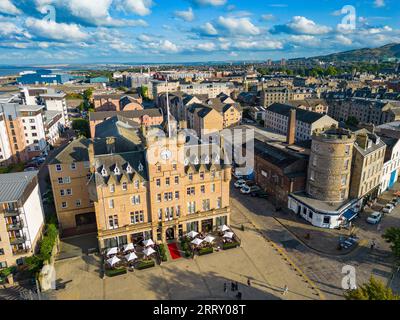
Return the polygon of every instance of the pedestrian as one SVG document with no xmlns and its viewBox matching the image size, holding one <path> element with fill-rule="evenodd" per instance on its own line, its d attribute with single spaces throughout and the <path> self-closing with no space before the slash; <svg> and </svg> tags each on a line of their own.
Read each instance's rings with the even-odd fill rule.
<svg viewBox="0 0 400 320">
<path fill-rule="evenodd" d="M 228 284 L 224 283 L 224 291 L 226 294 L 227 290 L 227 285 Z"/>
<path fill-rule="evenodd" d="M 288 287 L 286 284 L 283 289 L 283 293 L 281 294 L 286 295 L 288 292 Z"/>
<path fill-rule="evenodd" d="M 248 286 L 251 287 L 251 283 L 250 278 L 248 278 L 247 283 Z"/>
</svg>

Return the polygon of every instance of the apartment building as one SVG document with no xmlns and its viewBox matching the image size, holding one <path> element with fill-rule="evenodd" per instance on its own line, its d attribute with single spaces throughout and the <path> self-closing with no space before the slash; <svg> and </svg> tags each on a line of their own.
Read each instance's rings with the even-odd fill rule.
<svg viewBox="0 0 400 320">
<path fill-rule="evenodd" d="M 101 112 L 108 111 L 124 111 L 143 110 L 142 102 L 143 103 L 142 97 L 138 95 L 113 94 L 112 94 L 94 94 L 92 100 L 94 107 L 95 111 Z"/>
<path fill-rule="evenodd" d="M 204 135 L 211 134 L 215 132 L 218 132 L 224 129 L 224 116 L 218 111 L 212 107 L 202 104 L 194 104 L 189 107 L 188 112 L 188 119 L 187 123 L 189 128 L 194 130 L 199 138 Z"/>
<path fill-rule="evenodd" d="M 295 129 L 295 140 L 298 141 L 310 140 L 313 133 L 316 130 L 338 125 L 337 121 L 328 116 L 323 114 L 296 108 L 290 105 L 286 104 L 275 103 L 267 108 L 265 115 L 265 127 L 281 134 L 286 135 L 287 133 L 291 115 L 296 118 Z"/>
<path fill-rule="evenodd" d="M 153 108 L 141 110 L 123 111 L 117 111 L 95 112 L 90 112 L 89 117 L 91 136 L 92 137 L 98 136 L 97 131 L 101 130 L 101 124 L 106 121 L 112 118 L 121 117 L 131 120 L 135 122 L 140 126 L 142 125 L 146 127 L 153 126 L 161 125 L 164 119 L 162 114 L 159 109 Z"/>
<path fill-rule="evenodd" d="M 185 145 L 186 137 L 181 133 L 173 138 L 158 138 L 159 133 L 147 133 L 141 145 L 124 134 L 119 137 L 95 138 L 89 152 L 93 174 L 90 183 L 90 193 L 95 204 L 99 243 L 102 249 L 150 238 L 157 242 L 162 242 L 175 239 L 192 230 L 199 231 L 213 229 L 220 225 L 229 223 L 229 184 L 231 177 L 231 167 L 223 164 L 219 152 L 207 154 L 206 150 L 220 150 L 207 145 Z"/>
<path fill-rule="evenodd" d="M 377 135 L 365 129 L 363 129 L 356 132 L 356 140 L 354 144 L 354 154 L 352 160 L 352 172 L 350 190 L 350 196 L 353 198 L 358 199 L 358 203 L 361 207 L 368 201 L 375 199 L 378 195 L 381 182 L 381 177 L 385 159 L 386 145 L 382 139 Z"/>
<path fill-rule="evenodd" d="M 47 111 L 51 111 L 59 113 L 62 115 L 62 119 L 61 123 L 65 126 L 69 127 L 71 123 L 69 119 L 68 113 L 68 109 L 66 99 L 66 94 L 62 92 L 51 92 L 49 89 L 48 92 L 44 94 L 40 94 L 39 96 L 41 104 L 44 104 Z"/>
<path fill-rule="evenodd" d="M 400 164 L 400 141 L 398 138 L 379 133 L 377 134 L 383 141 L 386 145 L 386 149 L 383 168 L 382 169 L 379 193 L 380 194 L 388 190 L 393 188 L 394 184 L 397 182 L 399 174 Z"/>
<path fill-rule="evenodd" d="M 373 99 L 359 98 L 349 98 L 351 99 L 335 100 L 331 100 L 329 103 L 328 115 L 338 121 L 345 121 L 350 117 L 352 117 L 363 123 L 378 125 L 400 120 L 400 103 L 398 102 Z"/>
<path fill-rule="evenodd" d="M 3 165 L 7 165 L 11 163 L 13 154 L 12 152 L 11 145 L 8 135 L 8 131 L 7 122 L 5 118 L 4 113 L 0 113 L 0 163 Z"/>
<path fill-rule="evenodd" d="M 35 252 L 38 242 L 41 238 L 44 225 L 44 214 L 37 176 L 38 172 L 24 172 L 18 173 L 4 174 L 0 175 L 0 269 L 16 265 L 22 265 L 26 257 L 30 256 Z"/>
<path fill-rule="evenodd" d="M 91 175 L 88 148 L 90 141 L 85 138 L 80 138 L 74 140 L 48 164 L 50 178 L 56 211 L 62 236 L 77 234 L 96 230 L 96 220 L 94 208 L 94 204 L 90 199 L 87 185 Z"/>
<path fill-rule="evenodd" d="M 303 100 L 294 100 L 288 101 L 287 105 L 288 104 L 294 107 L 308 111 L 310 111 L 323 114 L 328 114 L 328 106 L 327 102 L 323 99 L 307 99 Z"/>
<path fill-rule="evenodd" d="M 268 107 L 275 103 L 279 103 L 283 104 L 289 101 L 289 100 L 293 100 L 292 98 L 292 94 L 291 90 L 286 87 L 280 87 L 276 86 L 278 87 L 270 87 L 264 88 L 261 90 L 261 94 L 260 99 L 262 106 L 267 107 Z"/>
</svg>

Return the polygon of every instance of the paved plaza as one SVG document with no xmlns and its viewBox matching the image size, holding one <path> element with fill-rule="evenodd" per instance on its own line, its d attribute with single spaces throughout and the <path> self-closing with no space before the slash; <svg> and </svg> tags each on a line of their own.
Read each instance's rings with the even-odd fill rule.
<svg viewBox="0 0 400 320">
<path fill-rule="evenodd" d="M 100 279 L 99 274 L 100 263 L 98 258 L 94 256 L 81 255 L 76 257 L 57 261 L 56 265 L 58 290 L 51 293 L 52 299 L 163 299 L 178 300 L 189 299 L 193 300 L 200 299 L 236 299 L 236 293 L 230 290 L 231 282 L 238 282 L 239 290 L 242 294 L 242 299 L 268 300 L 289 299 L 319 299 L 317 292 L 307 283 L 268 241 L 250 227 L 246 227 L 245 233 L 237 228 L 233 229 L 242 240 L 242 247 L 226 251 L 218 252 L 206 256 L 196 257 L 192 260 L 183 258 L 165 263 L 152 269 L 131 272 L 117 277 Z M 241 216 L 236 214 L 232 217 L 233 226 L 242 224 Z M 282 291 L 286 284 L 290 291 L 283 296 Z M 251 287 L 246 285 L 249 278 L 251 282 Z M 228 290 L 224 292 L 225 282 Z"/>
</svg>

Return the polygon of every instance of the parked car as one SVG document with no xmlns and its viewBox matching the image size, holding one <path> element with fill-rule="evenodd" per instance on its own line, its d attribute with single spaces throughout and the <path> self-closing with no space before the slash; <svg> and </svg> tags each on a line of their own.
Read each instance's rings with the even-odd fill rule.
<svg viewBox="0 0 400 320">
<path fill-rule="evenodd" d="M 382 220 L 383 214 L 380 212 L 376 212 L 372 213 L 367 219 L 367 222 L 371 224 L 377 224 Z"/>
<path fill-rule="evenodd" d="M 246 181 L 242 179 L 240 179 L 238 180 L 234 183 L 234 186 L 237 188 L 242 188 L 246 183 Z"/>
<path fill-rule="evenodd" d="M 250 194 L 252 192 L 259 191 L 261 190 L 260 187 L 256 186 L 257 185 L 252 186 L 244 185 L 240 190 L 241 193 L 244 194 Z"/>
<path fill-rule="evenodd" d="M 37 168 L 33 167 L 29 167 L 24 170 L 24 172 L 38 171 L 37 170 Z"/>
<path fill-rule="evenodd" d="M 400 198 L 396 198 L 398 197 L 395 198 L 394 197 L 390 203 L 391 204 L 396 207 L 396 206 L 400 204 Z"/>
<path fill-rule="evenodd" d="M 254 191 L 249 194 L 253 197 L 266 198 L 268 197 L 268 195 L 265 191 L 261 190 L 257 190 L 259 191 Z"/>
<path fill-rule="evenodd" d="M 389 203 L 389 204 L 386 205 L 382 210 L 382 212 L 386 214 L 390 214 L 393 210 L 394 209 L 394 205 Z"/>
</svg>

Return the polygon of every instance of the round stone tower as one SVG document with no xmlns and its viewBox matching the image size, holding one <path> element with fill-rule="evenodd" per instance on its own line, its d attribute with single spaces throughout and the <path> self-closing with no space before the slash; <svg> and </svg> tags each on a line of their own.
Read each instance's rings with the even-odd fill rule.
<svg viewBox="0 0 400 320">
<path fill-rule="evenodd" d="M 356 137 L 351 131 L 338 128 L 331 128 L 315 132 L 312 138 L 312 144 L 308 170 L 307 187 L 307 191 L 310 196 L 316 199 L 328 202 L 341 202 L 348 199 L 350 186 L 351 164 L 353 151 L 353 147 Z"/>
</svg>

